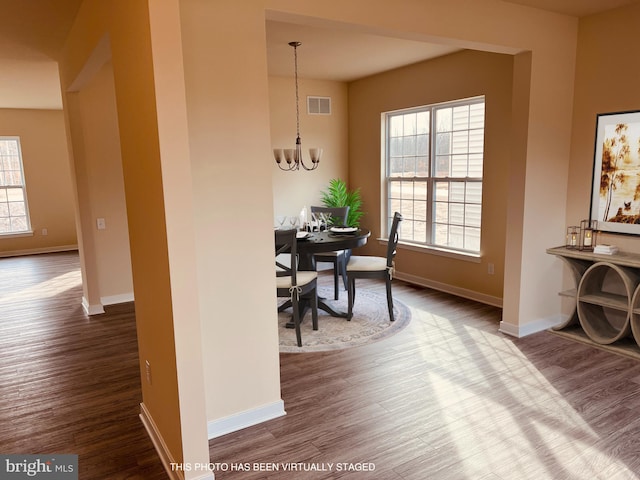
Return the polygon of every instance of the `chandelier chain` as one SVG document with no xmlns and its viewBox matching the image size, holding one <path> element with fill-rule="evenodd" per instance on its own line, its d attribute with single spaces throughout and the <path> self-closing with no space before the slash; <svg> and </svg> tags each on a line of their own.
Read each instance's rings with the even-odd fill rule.
<svg viewBox="0 0 640 480">
<path fill-rule="evenodd" d="M 299 103 L 299 97 L 298 74 L 298 68 L 297 45 L 294 44 L 294 69 L 295 87 L 296 109 L 296 129 L 297 137 L 301 136 L 300 135 L 300 126 Z"/>
<path fill-rule="evenodd" d="M 274 155 L 277 165 L 281 170 L 290 171 L 298 170 L 301 166 L 305 170 L 314 170 L 318 167 L 322 153 L 322 148 L 312 148 L 308 150 L 311 158 L 311 167 L 305 165 L 302 156 L 302 143 L 300 137 L 300 123 L 299 100 L 298 65 L 297 47 L 301 45 L 301 42 L 293 41 L 288 44 L 294 48 L 294 70 L 295 90 L 296 112 L 296 143 L 294 149 L 282 149 L 278 148 L 274 149 Z M 283 168 L 282 159 L 286 160 L 286 164 Z"/>
</svg>

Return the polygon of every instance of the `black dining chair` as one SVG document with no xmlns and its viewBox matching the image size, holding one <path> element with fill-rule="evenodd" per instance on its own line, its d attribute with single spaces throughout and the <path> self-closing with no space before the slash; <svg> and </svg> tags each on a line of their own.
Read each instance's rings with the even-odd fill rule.
<svg viewBox="0 0 640 480">
<path fill-rule="evenodd" d="M 348 310 L 347 319 L 351 320 L 353 313 L 353 306 L 355 298 L 355 281 L 359 278 L 381 278 L 385 280 L 386 284 L 386 292 L 390 321 L 394 321 L 393 308 L 393 302 L 391 284 L 393 276 L 394 262 L 398 240 L 398 228 L 399 222 L 403 219 L 401 213 L 395 212 L 392 223 L 388 241 L 386 257 L 368 256 L 351 256 L 346 268 L 348 280 Z"/>
<path fill-rule="evenodd" d="M 345 291 L 348 287 L 347 282 L 346 265 L 351 252 L 348 250 L 341 250 L 333 252 L 326 252 L 314 255 L 315 262 L 325 262 L 333 264 L 334 288 L 334 299 L 339 300 L 339 275 L 342 275 Z M 350 206 L 340 207 L 327 207 L 311 206 L 311 213 L 314 214 L 322 213 L 331 215 L 331 224 L 341 226 L 346 224 Z"/>
<path fill-rule="evenodd" d="M 312 322 L 313 330 L 318 330 L 318 309 L 317 286 L 317 271 L 299 271 L 297 267 L 297 250 L 296 229 L 289 230 L 275 230 L 275 239 L 276 274 L 277 296 L 290 298 L 293 312 L 293 318 L 298 346 L 302 347 L 302 339 L 300 325 L 302 320 L 300 312 L 300 300 L 302 296 L 309 297 L 312 311 Z M 290 254 L 291 260 L 289 266 L 279 261 L 278 256 L 285 253 Z"/>
</svg>

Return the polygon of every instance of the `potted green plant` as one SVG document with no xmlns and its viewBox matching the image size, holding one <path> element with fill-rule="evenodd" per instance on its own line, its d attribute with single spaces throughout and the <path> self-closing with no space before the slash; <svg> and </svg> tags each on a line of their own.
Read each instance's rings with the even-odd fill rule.
<svg viewBox="0 0 640 480">
<path fill-rule="evenodd" d="M 352 191 L 348 191 L 346 184 L 343 180 L 335 178 L 330 180 L 329 185 L 326 191 L 321 192 L 321 199 L 325 207 L 339 207 L 350 206 L 347 221 L 347 226 L 354 227 L 359 227 L 359 223 L 360 219 L 363 214 L 361 210 L 362 202 L 359 189 Z"/>
</svg>

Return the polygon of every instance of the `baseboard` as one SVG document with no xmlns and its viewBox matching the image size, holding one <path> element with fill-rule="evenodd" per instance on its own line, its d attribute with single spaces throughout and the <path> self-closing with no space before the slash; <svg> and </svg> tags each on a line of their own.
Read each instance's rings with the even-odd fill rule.
<svg viewBox="0 0 640 480">
<path fill-rule="evenodd" d="M 426 279 L 421 277 L 396 271 L 394 277 L 400 280 L 413 284 L 429 288 L 472 300 L 482 303 L 502 308 L 503 304 L 502 298 L 488 295 L 447 284 Z"/>
<path fill-rule="evenodd" d="M 499 331 L 508 335 L 520 338 L 536 333 L 550 329 L 566 321 L 566 317 L 560 314 L 555 315 L 522 325 L 516 325 L 502 321 L 500 323 Z"/>
<path fill-rule="evenodd" d="M 30 249 L 9 251 L 4 252 L 0 252 L 0 257 L 7 257 L 28 255 L 41 254 L 51 253 L 55 253 L 78 250 L 78 245 L 64 245 L 62 246 L 50 247 L 46 247 Z"/>
<path fill-rule="evenodd" d="M 134 302 L 134 296 L 132 292 L 128 293 L 116 295 L 101 297 L 100 300 L 103 306 L 113 305 L 125 303 Z"/>
<path fill-rule="evenodd" d="M 162 437 L 144 403 L 141 403 L 139 416 L 151 440 L 170 479 L 182 480 L 184 479 L 183 472 L 175 470 L 172 470 L 171 465 L 177 463 L 169 451 Z"/>
<path fill-rule="evenodd" d="M 134 302 L 134 298 L 133 293 L 123 294 L 110 296 L 100 297 L 100 304 L 90 304 L 84 296 L 82 299 L 82 307 L 86 314 L 90 316 L 95 315 L 104 314 L 105 312 L 104 306 L 108 306 L 122 304 Z"/>
<path fill-rule="evenodd" d="M 180 469 L 171 469 L 172 464 L 176 465 L 176 462 L 169 451 L 162 437 L 144 403 L 141 403 L 139 416 L 151 440 L 170 479 L 171 480 L 184 480 L 184 472 Z M 210 470 L 197 477 L 189 477 L 193 480 L 214 480 L 214 475 Z"/>
<path fill-rule="evenodd" d="M 83 309 L 87 315 L 91 316 L 92 315 L 96 315 L 105 313 L 104 309 L 102 304 L 90 304 L 87 299 L 83 296 L 82 299 L 82 305 Z"/>
<path fill-rule="evenodd" d="M 284 409 L 284 402 L 280 400 L 260 407 L 235 414 L 228 417 L 210 421 L 207 424 L 208 436 L 209 440 L 233 432 L 264 422 L 287 414 Z"/>
</svg>

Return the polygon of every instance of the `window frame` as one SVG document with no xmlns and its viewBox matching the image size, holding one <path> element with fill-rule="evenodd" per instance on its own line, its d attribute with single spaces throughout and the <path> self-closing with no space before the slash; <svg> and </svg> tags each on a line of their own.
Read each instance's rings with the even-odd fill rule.
<svg viewBox="0 0 640 480">
<path fill-rule="evenodd" d="M 22 198 L 21 202 L 24 206 L 24 215 L 26 223 L 26 228 L 22 230 L 12 230 L 5 232 L 0 232 L 0 238 L 23 236 L 33 234 L 28 203 L 26 181 L 24 171 L 24 162 L 22 152 L 21 140 L 19 136 L 12 136 L 4 135 L 0 137 L 0 141 L 14 141 L 16 146 L 19 166 L 19 170 L 13 168 L 9 170 L 19 171 L 21 185 L 5 185 L 6 182 L 0 183 L 0 191 L 7 191 L 6 200 L 0 199 L 0 204 L 6 204 L 9 208 L 9 197 L 8 192 L 12 189 L 20 189 L 22 192 Z M 0 153 L 0 172 L 5 173 L 5 157 L 9 156 Z M 11 213 L 8 211 L 8 217 L 2 217 L 11 219 Z"/>
<path fill-rule="evenodd" d="M 426 250 L 441 255 L 473 260 L 480 259 L 482 248 L 481 242 L 482 234 L 482 185 L 479 190 L 479 202 L 468 202 L 466 196 L 469 184 L 478 183 L 483 184 L 484 168 L 484 150 L 486 130 L 486 96 L 480 95 L 472 97 L 384 112 L 382 114 L 382 159 L 381 166 L 383 194 L 382 200 L 382 231 L 388 233 L 393 213 L 392 202 L 399 200 L 392 196 L 393 184 L 397 183 L 401 187 L 403 181 L 411 184 L 415 192 L 415 185 L 422 183 L 426 185 L 425 201 L 426 205 L 425 230 L 425 242 L 413 239 L 400 238 L 400 244 L 414 250 Z M 437 155 L 436 136 L 438 132 L 436 111 L 440 109 L 476 105 L 483 104 L 482 131 L 482 152 L 473 152 L 468 144 L 466 152 L 467 158 L 466 164 L 467 170 L 465 176 L 438 175 L 435 170 Z M 434 218 L 436 214 L 436 184 L 446 184 L 451 185 L 457 182 L 463 182 L 465 198 L 462 204 L 466 214 L 466 205 L 479 204 L 477 226 L 463 223 L 462 228 L 477 229 L 477 249 L 452 246 L 435 243 L 434 231 L 435 227 Z M 416 171 L 412 176 L 395 175 L 391 176 L 390 172 L 392 165 L 391 146 L 391 119 L 395 116 L 428 111 L 429 118 L 428 125 L 427 176 L 418 176 Z M 469 176 L 470 163 L 469 154 L 479 154 L 482 164 L 480 171 L 481 176 Z M 458 225 L 448 218 L 446 225 Z M 416 150 L 416 158 L 420 157 L 420 152 Z M 415 206 L 415 196 L 410 202 Z M 423 134 L 416 129 L 416 135 Z M 415 222 L 420 224 L 421 218 Z M 451 150 L 447 155 L 452 156 Z M 468 237 L 465 233 L 463 240 Z M 402 154 L 400 158 L 406 158 Z M 468 131 L 472 130 L 470 125 Z"/>
</svg>

